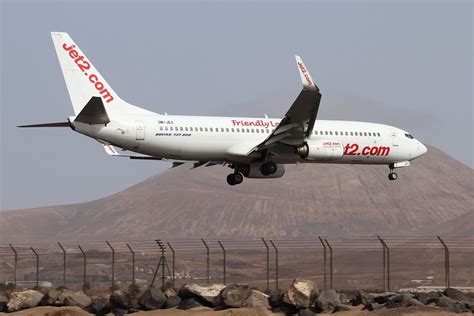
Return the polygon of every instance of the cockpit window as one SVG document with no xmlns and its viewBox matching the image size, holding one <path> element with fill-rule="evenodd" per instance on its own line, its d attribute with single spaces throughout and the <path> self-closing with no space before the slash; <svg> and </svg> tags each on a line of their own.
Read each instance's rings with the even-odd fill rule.
<svg viewBox="0 0 474 316">
<path fill-rule="evenodd" d="M 414 138 L 411 134 L 407 133 L 405 133 L 405 136 L 410 139 L 414 139 Z"/>
</svg>

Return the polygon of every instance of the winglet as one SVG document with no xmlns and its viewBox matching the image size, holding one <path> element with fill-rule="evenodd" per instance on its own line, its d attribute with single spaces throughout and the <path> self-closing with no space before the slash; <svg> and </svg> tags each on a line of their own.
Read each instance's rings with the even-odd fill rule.
<svg viewBox="0 0 474 316">
<path fill-rule="evenodd" d="M 310 90 L 319 91 L 319 89 L 316 85 L 304 63 L 301 57 L 297 55 L 295 55 L 295 57 L 298 68 L 299 73 L 305 90 Z"/>
</svg>

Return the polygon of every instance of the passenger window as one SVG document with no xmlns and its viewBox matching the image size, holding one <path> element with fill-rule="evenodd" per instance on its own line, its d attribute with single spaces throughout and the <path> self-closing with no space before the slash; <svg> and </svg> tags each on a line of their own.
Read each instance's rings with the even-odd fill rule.
<svg viewBox="0 0 474 316">
<path fill-rule="evenodd" d="M 325 131 L 325 135 L 328 135 L 328 131 Z"/>
<path fill-rule="evenodd" d="M 188 127 L 185 127 L 185 131 L 188 131 Z"/>
<path fill-rule="evenodd" d="M 328 133 L 331 135 L 333 135 L 333 132 L 331 131 Z"/>
<path fill-rule="evenodd" d="M 193 127 L 190 127 L 190 131 L 192 132 L 193 131 Z"/>
<path fill-rule="evenodd" d="M 381 136 L 380 133 L 377 133 L 379 137 Z"/>
<path fill-rule="evenodd" d="M 367 132 L 364 132 L 364 136 L 367 136 Z"/>
<path fill-rule="evenodd" d="M 316 131 L 313 132 L 315 133 L 313 134 L 318 135 L 318 132 Z"/>
<path fill-rule="evenodd" d="M 240 129 L 238 128 L 236 128 L 236 132 L 239 133 L 240 131 Z"/>
<path fill-rule="evenodd" d="M 338 132 L 336 130 L 335 133 L 336 137 L 338 134 Z"/>
<path fill-rule="evenodd" d="M 226 128 L 226 132 L 229 132 L 229 128 Z"/>
<path fill-rule="evenodd" d="M 266 129 L 266 133 L 269 133 L 269 131 L 270 130 Z"/>
<path fill-rule="evenodd" d="M 354 136 L 352 131 L 351 133 L 350 131 L 350 135 L 353 136 Z"/>
<path fill-rule="evenodd" d="M 208 132 L 208 128 L 206 126 L 205 131 L 206 132 Z"/>
<path fill-rule="evenodd" d="M 249 133 L 250 133 L 250 129 L 246 129 L 246 132 Z"/>
<path fill-rule="evenodd" d="M 234 128 L 231 128 L 231 132 L 234 133 Z"/>
<path fill-rule="evenodd" d="M 372 133 L 370 132 L 367 134 L 370 136 L 372 136 Z"/>
<path fill-rule="evenodd" d="M 346 130 L 345 135 L 348 136 L 348 132 Z"/>
<path fill-rule="evenodd" d="M 358 136 L 358 132 L 354 132 L 355 136 Z"/>
<path fill-rule="evenodd" d="M 259 133 L 260 132 L 259 129 L 256 129 L 256 133 Z"/>
<path fill-rule="evenodd" d="M 160 125 L 160 131 L 164 130 L 163 129 L 162 125 L 161 127 Z"/>
</svg>

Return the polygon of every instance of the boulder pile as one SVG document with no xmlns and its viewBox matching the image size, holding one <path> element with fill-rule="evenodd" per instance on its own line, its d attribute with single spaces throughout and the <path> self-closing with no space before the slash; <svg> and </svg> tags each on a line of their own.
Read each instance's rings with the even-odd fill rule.
<svg viewBox="0 0 474 316">
<path fill-rule="evenodd" d="M 105 315 L 109 313 L 120 315 L 141 311 L 176 308 L 185 310 L 204 307 L 219 310 L 231 308 L 258 308 L 282 313 L 286 315 L 314 315 L 318 313 L 333 313 L 350 310 L 356 306 L 368 311 L 414 306 L 430 306 L 456 313 L 474 312 L 474 298 L 451 287 L 442 292 L 420 293 L 399 293 L 395 292 L 373 293 L 358 291 L 347 296 L 330 289 L 319 290 L 313 281 L 297 278 L 287 290 L 272 291 L 265 293 L 246 284 L 233 284 L 229 285 L 217 284 L 185 284 L 177 291 L 172 288 L 160 289 L 151 287 L 140 293 L 131 293 L 117 289 L 109 296 L 89 296 L 81 291 L 71 291 L 67 289 L 51 290 L 44 292 L 33 290 L 0 292 L 0 312 L 14 312 L 40 306 L 73 306 L 98 315 Z"/>
</svg>

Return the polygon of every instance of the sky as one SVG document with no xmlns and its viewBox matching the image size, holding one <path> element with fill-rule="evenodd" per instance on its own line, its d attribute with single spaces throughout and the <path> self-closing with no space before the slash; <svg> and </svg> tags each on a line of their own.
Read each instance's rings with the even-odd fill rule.
<svg viewBox="0 0 474 316">
<path fill-rule="evenodd" d="M 50 36 L 51 31 L 67 31 L 107 81 L 122 98 L 133 104 L 160 113 L 191 115 L 260 116 L 282 117 L 301 89 L 293 55 L 301 55 L 323 94 L 318 118 L 372 121 L 396 126 L 409 131 L 422 142 L 440 148 L 468 166 L 473 167 L 473 5 L 471 1 L 234 1 L 36 1 L 0 0 L 1 24 L 1 99 L 0 210 L 83 202 L 112 194 L 168 169 L 170 164 L 154 161 L 135 161 L 107 156 L 98 142 L 64 128 L 48 129 L 18 129 L 15 125 L 61 121 L 74 114 Z"/>
</svg>

